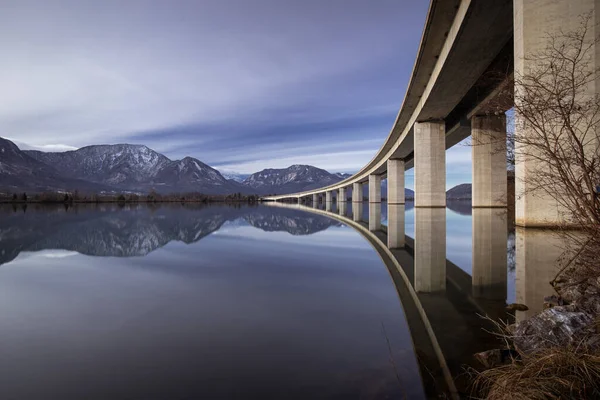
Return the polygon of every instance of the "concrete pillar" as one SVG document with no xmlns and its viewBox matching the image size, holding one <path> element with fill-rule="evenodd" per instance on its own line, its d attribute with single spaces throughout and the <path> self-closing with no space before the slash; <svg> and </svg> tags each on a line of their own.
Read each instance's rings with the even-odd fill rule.
<svg viewBox="0 0 600 400">
<path fill-rule="evenodd" d="M 405 164 L 403 160 L 397 159 L 389 159 L 387 162 L 387 179 L 388 183 L 387 192 L 388 190 L 387 198 L 388 208 L 390 204 L 405 204 Z"/>
<path fill-rule="evenodd" d="M 441 121 L 427 122 L 415 123 L 414 128 L 414 155 L 415 207 L 445 207 L 446 203 L 446 194 L 445 187 L 446 183 L 445 160 L 445 124 L 442 120 Z"/>
<path fill-rule="evenodd" d="M 369 202 L 369 231 L 376 231 L 381 229 L 381 202 Z"/>
<path fill-rule="evenodd" d="M 339 214 L 343 216 L 344 215 L 346 214 L 346 203 L 347 205 L 346 198 L 346 189 L 347 188 L 343 187 L 338 190 L 337 203 Z"/>
<path fill-rule="evenodd" d="M 317 194 L 313 194 L 312 197 L 313 206 L 316 206 L 319 202 L 319 195 Z"/>
<path fill-rule="evenodd" d="M 370 174 L 369 177 L 369 185 L 368 183 L 369 191 L 369 203 L 381 203 L 381 175 Z"/>
<path fill-rule="evenodd" d="M 471 121 L 472 149 L 472 207 L 507 207 L 507 163 L 506 132 L 506 118 L 503 114 L 498 116 L 494 115 L 488 116 L 474 116 Z"/>
<path fill-rule="evenodd" d="M 415 290 L 419 292 L 433 292 L 444 291 L 446 287 L 446 212 L 445 208 L 436 207 L 415 207 L 415 214 L 414 266 L 414 282 Z"/>
<path fill-rule="evenodd" d="M 360 222 L 362 219 L 363 206 L 362 202 L 352 202 L 352 207 L 353 221 L 358 222 Z"/>
<path fill-rule="evenodd" d="M 326 201 L 327 203 L 331 203 L 332 201 L 332 191 L 326 191 Z"/>
<path fill-rule="evenodd" d="M 362 183 L 355 183 L 353 184 L 352 201 L 355 202 L 362 202 L 363 200 L 362 187 Z"/>
<path fill-rule="evenodd" d="M 553 230 L 537 229 L 529 229 L 516 227 L 516 236 L 515 252 L 516 264 L 516 302 L 525 305 L 530 309 L 522 312 L 516 311 L 516 321 L 519 322 L 532 316 L 543 310 L 543 298 L 555 293 L 549 282 L 554 278 L 561 267 L 558 260 L 569 243 L 565 243 L 565 236 Z"/>
<path fill-rule="evenodd" d="M 388 223 L 387 230 L 388 248 L 392 249 L 397 248 L 403 248 L 405 245 L 405 204 L 390 204 L 388 201 Z M 389 189 L 389 181 L 388 183 L 388 191 Z"/>
<path fill-rule="evenodd" d="M 550 43 L 551 36 L 579 29 L 581 25 L 581 17 L 592 12 L 585 45 L 592 46 L 586 61 L 590 74 L 595 74 L 594 69 L 600 65 L 600 43 L 593 43 L 598 34 L 598 22 L 600 18 L 600 3 L 596 0 L 514 0 L 514 64 L 515 76 L 526 76 L 538 68 L 534 56 L 545 50 Z M 552 227 L 569 222 L 569 211 L 543 190 L 549 185 L 539 181 L 540 171 L 548 171 L 549 164 L 536 156 L 534 146 L 517 143 L 515 174 L 516 208 L 516 224 L 525 227 Z M 527 128 L 518 112 L 515 112 L 515 129 L 518 136 L 535 138 L 535 132 Z M 600 80 L 591 81 L 581 90 L 583 95 L 592 98 L 600 93 Z M 515 82 L 515 101 L 518 105 L 520 88 L 518 82 Z M 598 143 L 590 141 L 590 154 L 597 149 Z M 553 193 L 560 192 L 561 188 L 551 187 Z M 558 183 L 553 181 L 552 187 Z"/>
<path fill-rule="evenodd" d="M 507 208 L 474 208 L 472 216 L 472 295 L 476 297 L 498 300 L 505 300 L 507 292 L 507 267 L 508 263 L 507 256 Z"/>
</svg>

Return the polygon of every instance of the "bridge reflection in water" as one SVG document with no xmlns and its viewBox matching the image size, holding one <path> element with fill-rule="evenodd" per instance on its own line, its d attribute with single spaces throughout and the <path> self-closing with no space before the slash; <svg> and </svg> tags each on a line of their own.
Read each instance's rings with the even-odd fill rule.
<svg viewBox="0 0 600 400">
<path fill-rule="evenodd" d="M 23 251 L 39 251 L 47 249 L 61 249 L 94 256 L 131 257 L 145 255 L 173 241 L 195 243 L 210 235 L 226 223 L 243 219 L 251 226 L 266 231 L 286 231 L 293 235 L 311 235 L 342 223 L 353 228 L 367 240 L 385 264 L 394 284 L 409 326 L 413 344 L 421 369 L 421 376 L 429 395 L 434 396 L 442 392 L 454 394 L 466 391 L 467 384 L 463 366 L 474 362 L 472 353 L 498 347 L 501 343 L 483 329 L 492 329 L 481 316 L 512 321 L 505 308 L 507 298 L 528 305 L 529 311 L 516 313 L 517 322 L 541 309 L 543 297 L 553 293 L 549 283 L 556 272 L 555 261 L 561 253 L 561 241 L 546 230 L 516 228 L 516 236 L 508 231 L 507 212 L 505 208 L 472 208 L 469 202 L 448 203 L 448 208 L 415 208 L 413 203 L 397 204 L 329 201 L 311 208 L 293 205 L 272 205 L 291 209 L 266 212 L 257 208 L 185 206 L 125 206 L 122 213 L 117 205 L 82 207 L 77 206 L 69 211 L 39 206 L 43 212 L 34 212 L 38 206 L 31 206 L 31 210 L 4 207 L 0 209 L 0 265 L 12 261 Z M 516 276 L 516 282 L 507 279 L 507 265 L 510 275 Z M 304 215 L 298 210 L 328 216 Z M 459 215 L 472 215 L 470 219 Z"/>
<path fill-rule="evenodd" d="M 509 241 L 508 216 L 506 208 L 472 208 L 469 202 L 448 203 L 449 214 L 471 214 L 471 254 L 470 264 L 463 259 L 460 267 L 446 258 L 447 248 L 447 208 L 414 208 L 413 203 L 395 204 L 357 202 L 345 203 L 325 202 L 311 207 L 273 203 L 273 206 L 299 208 L 310 212 L 326 215 L 356 229 L 375 249 L 388 269 L 405 310 L 425 386 L 453 394 L 466 391 L 468 386 L 464 372 L 464 365 L 474 365 L 473 353 L 500 347 L 502 342 L 488 331 L 494 328 L 483 316 L 511 323 L 541 309 L 543 297 L 552 293 L 548 283 L 555 274 L 555 262 L 561 251 L 551 233 L 542 230 L 516 229 L 516 249 L 510 245 L 514 237 L 511 232 Z M 513 303 L 515 296 L 517 302 L 528 304 L 531 310 L 511 315 L 506 309 L 507 297 Z M 516 283 L 509 292 L 508 274 L 514 276 L 515 262 L 522 267 L 516 270 Z M 407 215 L 414 218 L 414 234 L 408 220 Z"/>
</svg>

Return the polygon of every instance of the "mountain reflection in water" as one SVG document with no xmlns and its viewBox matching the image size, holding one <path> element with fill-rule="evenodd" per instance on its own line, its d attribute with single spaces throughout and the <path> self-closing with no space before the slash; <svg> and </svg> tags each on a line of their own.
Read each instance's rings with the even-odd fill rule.
<svg viewBox="0 0 600 400">
<path fill-rule="evenodd" d="M 38 251 L 50 249 L 62 249 L 92 256 L 117 257 L 144 256 L 174 240 L 190 244 L 196 242 L 221 228 L 225 222 L 243 221 L 256 228 L 269 232 L 284 231 L 294 235 L 308 235 L 342 224 L 333 220 L 308 214 L 295 210 L 278 210 L 266 207 L 231 205 L 208 206 L 195 204 L 125 205 L 104 204 L 100 205 L 76 205 L 71 207 L 35 205 L 30 205 L 26 208 L 7 206 L 0 207 L 0 265 L 13 260 L 21 251 Z"/>
<path fill-rule="evenodd" d="M 192 205 L 77 205 L 70 208 L 35 205 L 0 208 L 0 329 L 1 342 L 0 391 L 2 400 L 56 399 L 350 399 L 425 398 L 419 366 L 403 308 L 392 280 L 378 253 L 356 231 L 330 218 L 297 210 L 262 206 Z"/>
</svg>

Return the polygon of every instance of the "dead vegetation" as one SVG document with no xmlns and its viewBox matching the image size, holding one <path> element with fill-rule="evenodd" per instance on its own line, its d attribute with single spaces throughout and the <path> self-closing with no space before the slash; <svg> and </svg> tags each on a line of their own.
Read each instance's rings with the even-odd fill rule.
<svg viewBox="0 0 600 400">
<path fill-rule="evenodd" d="M 591 350 L 580 344 L 580 346 L 556 347 L 542 349 L 532 354 L 521 354 L 509 364 L 486 370 L 478 374 L 475 383 L 477 390 L 481 393 L 486 393 L 486 398 L 492 400 L 510 400 L 583 399 L 589 399 L 600 398 L 600 350 Z"/>
</svg>

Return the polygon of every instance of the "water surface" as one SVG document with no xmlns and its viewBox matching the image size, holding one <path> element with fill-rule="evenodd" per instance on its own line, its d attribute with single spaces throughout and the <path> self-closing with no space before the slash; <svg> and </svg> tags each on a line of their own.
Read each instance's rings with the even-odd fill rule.
<svg viewBox="0 0 600 400">
<path fill-rule="evenodd" d="M 26 208 L 5 206 L 0 212 L 0 389 L 3 399 L 75 398 L 96 399 L 156 399 L 223 398 L 299 399 L 422 398 L 424 392 L 410 333 L 396 289 L 378 254 L 357 232 L 335 220 L 302 211 L 262 206 L 101 206 L 47 207 L 30 205 Z"/>
</svg>

